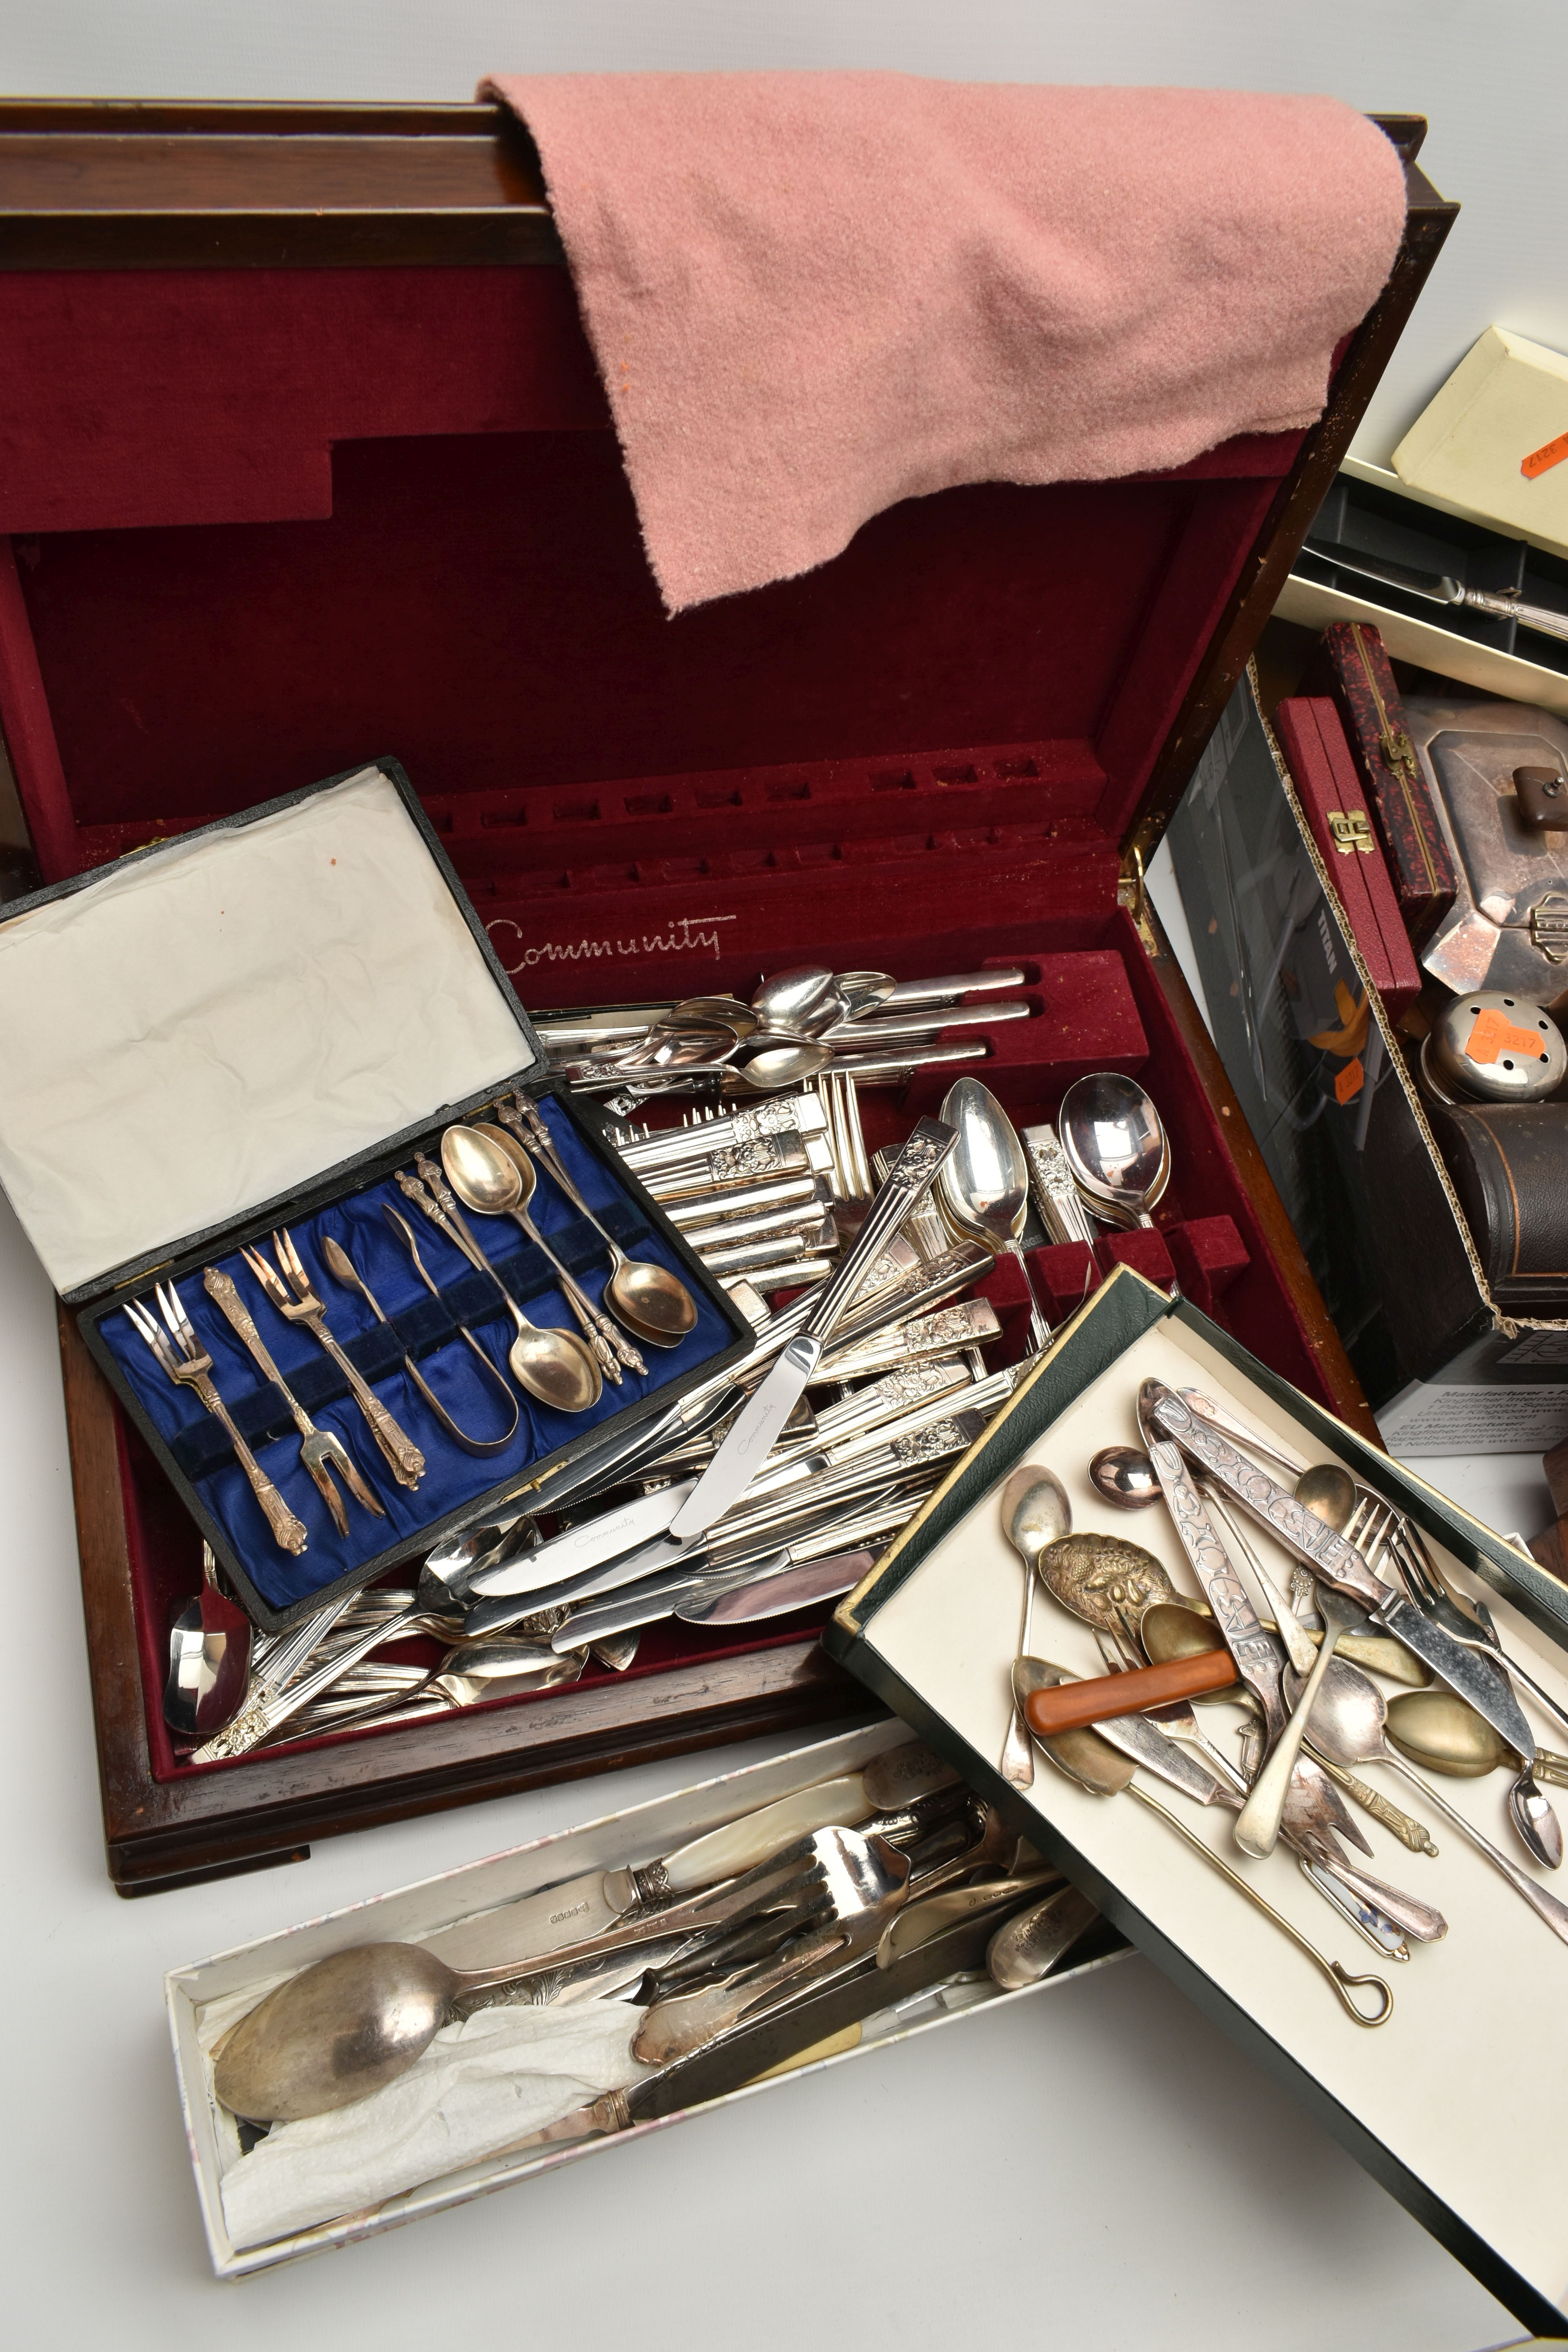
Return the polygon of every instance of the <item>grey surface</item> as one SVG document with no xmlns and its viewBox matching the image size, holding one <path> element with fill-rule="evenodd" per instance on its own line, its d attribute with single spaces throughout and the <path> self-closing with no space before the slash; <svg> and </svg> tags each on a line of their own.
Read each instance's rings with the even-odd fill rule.
<svg viewBox="0 0 1568 2352">
<path fill-rule="evenodd" d="M 160 1996 L 164 1968 L 695 1779 L 763 1748 L 638 1771 L 326 1843 L 302 1865 L 126 1904 L 104 1879 L 52 1304 L 45 1279 L 0 1202 L 0 1491 L 6 1495 L 6 1564 L 57 1672 L 12 1693 L 0 1722 L 11 1822 L 4 1962 L 13 2023 L 5 2071 L 6 2341 L 22 2352 L 112 2341 L 126 2351 L 222 2343 L 225 2352 L 320 2352 L 372 2342 L 393 2352 L 452 2341 L 571 2345 L 573 2352 L 731 2345 L 795 2352 L 830 2312 L 836 2339 L 875 2346 L 1035 2339 L 1102 2346 L 1204 2344 L 1205 2352 L 1379 2345 L 1381 2352 L 1457 2352 L 1520 2339 L 1518 2326 L 1143 1961 L 1129 1958 L 1086 1981 L 783 2086 L 764 2097 L 372 2242 L 232 2286 L 210 2279 L 185 2154 Z M 1254 2253 L 1204 2260 L 1223 2211 L 1230 2244 Z M 673 2287 L 688 2261 L 699 2296 L 688 2310 Z"/>
</svg>

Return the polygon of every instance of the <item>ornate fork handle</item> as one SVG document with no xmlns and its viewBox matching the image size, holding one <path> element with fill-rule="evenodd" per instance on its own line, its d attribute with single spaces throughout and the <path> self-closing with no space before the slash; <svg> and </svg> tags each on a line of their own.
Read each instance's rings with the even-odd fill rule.
<svg viewBox="0 0 1568 2352">
<path fill-rule="evenodd" d="M 1314 1761 L 1360 1805 L 1409 1851 L 1436 1856 L 1438 1851 L 1426 1828 L 1342 1766 L 1314 1753 Z"/>
<path fill-rule="evenodd" d="M 290 1509 L 278 1489 L 267 1476 L 235 1424 L 212 1380 L 205 1373 L 184 1375 L 205 1408 L 223 1426 L 241 1467 L 279 1546 L 296 1557 L 307 1548 L 308 1530 Z"/>
<path fill-rule="evenodd" d="M 421 1450 L 410 1440 L 335 1340 L 322 1314 L 302 1317 L 345 1380 L 395 1475 L 405 1486 L 415 1487 L 426 1465 Z"/>
</svg>

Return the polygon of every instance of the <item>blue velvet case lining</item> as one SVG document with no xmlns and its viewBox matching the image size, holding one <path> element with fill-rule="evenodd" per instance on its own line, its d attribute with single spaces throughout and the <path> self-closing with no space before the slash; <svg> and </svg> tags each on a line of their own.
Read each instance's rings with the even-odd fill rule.
<svg viewBox="0 0 1568 2352">
<path fill-rule="evenodd" d="M 350 1532 L 342 1538 L 299 1457 L 300 1441 L 286 1404 L 205 1290 L 198 1268 L 179 1280 L 179 1299 L 213 1365 L 212 1381 L 259 1463 L 309 1530 L 309 1548 L 296 1559 L 278 1548 L 221 1426 L 189 1388 L 172 1383 L 123 1309 L 106 1313 L 98 1328 L 147 1417 L 220 1528 L 258 1593 L 273 1610 L 284 1611 L 403 1543 L 657 1390 L 682 1380 L 731 1343 L 728 1325 L 552 1097 L 538 1104 L 557 1150 L 583 1197 L 624 1248 L 687 1279 L 700 1309 L 694 1330 L 674 1349 L 637 1342 L 648 1369 L 605 1384 L 596 1406 L 581 1414 L 562 1414 L 519 1391 L 505 1364 L 514 1326 L 498 1290 L 400 1191 L 391 1175 L 288 1226 L 334 1339 L 426 1459 L 416 1490 L 398 1484 L 337 1369 L 308 1328 L 289 1322 L 270 1303 L 238 1252 L 211 1260 L 233 1278 L 275 1362 L 311 1420 L 340 1438 L 387 1516 L 378 1518 L 344 1494 Z M 470 1228 L 531 1321 L 579 1332 L 547 1260 L 510 1219 L 466 1213 Z M 605 1244 L 542 1169 L 529 1214 L 595 1303 L 611 1271 Z M 479 1457 L 459 1447 L 440 1426 L 403 1368 L 405 1349 L 458 1426 L 479 1440 L 500 1435 L 509 1415 L 499 1387 L 479 1368 L 456 1326 L 466 1322 L 521 1408 L 517 1430 L 505 1450 Z M 320 1244 L 329 1234 L 340 1243 L 395 1328 L 388 1332 L 361 1297 L 328 1273 Z M 384 1202 L 405 1218 L 441 1299 L 432 1298 L 382 1210 Z M 153 1283 L 139 1297 L 157 1314 Z M 269 1239 L 250 1245 L 270 1259 Z"/>
</svg>

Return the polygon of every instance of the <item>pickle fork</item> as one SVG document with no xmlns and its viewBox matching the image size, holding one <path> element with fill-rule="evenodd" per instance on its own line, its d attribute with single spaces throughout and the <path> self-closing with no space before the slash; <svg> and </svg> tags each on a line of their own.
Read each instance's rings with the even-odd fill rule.
<svg viewBox="0 0 1568 2352">
<path fill-rule="evenodd" d="M 155 1296 L 170 1335 L 167 1339 L 151 1312 L 141 1302 L 127 1300 L 124 1310 L 172 1381 L 193 1388 L 205 1410 L 218 1420 L 226 1431 L 240 1465 L 280 1548 L 296 1556 L 307 1548 L 308 1532 L 261 1468 L 236 1426 L 211 1377 L 212 1359 L 201 1347 L 173 1284 L 157 1286 Z"/>
<path fill-rule="evenodd" d="M 245 1261 L 276 1308 L 287 1319 L 308 1328 L 342 1374 L 395 1478 L 406 1487 L 415 1488 L 426 1466 L 423 1454 L 406 1435 L 345 1354 L 328 1328 L 324 1305 L 314 1292 L 289 1231 L 283 1228 L 272 1234 L 277 1270 L 256 1250 L 247 1245 L 242 1252 Z"/>
<path fill-rule="evenodd" d="M 335 1433 L 319 1431 L 299 1402 L 268 1349 L 231 1277 L 218 1267 L 207 1267 L 204 1273 L 204 1287 L 248 1350 L 263 1373 L 278 1388 L 300 1432 L 301 1462 L 326 1503 L 335 1528 L 342 1538 L 348 1535 L 347 1512 L 331 1475 L 335 1470 L 356 1502 L 374 1514 L 384 1517 L 385 1512 Z"/>
</svg>

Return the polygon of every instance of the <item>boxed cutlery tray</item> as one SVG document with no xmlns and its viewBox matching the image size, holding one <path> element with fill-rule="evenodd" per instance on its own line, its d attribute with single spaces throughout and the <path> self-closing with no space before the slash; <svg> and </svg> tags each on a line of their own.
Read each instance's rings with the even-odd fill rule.
<svg viewBox="0 0 1568 2352">
<path fill-rule="evenodd" d="M 398 763 L 389 759 L 45 890 L 0 913 L 0 1177 L 89 1346 L 257 1626 L 273 1633 L 386 1572 L 580 1452 L 613 1422 L 631 1427 L 744 1351 L 752 1326 L 563 1091 L 543 1082 L 539 1044 Z M 693 1328 L 603 1375 L 583 1349 L 545 1254 L 506 1219 L 475 1215 L 500 1281 L 489 1279 L 399 1186 L 423 1161 L 426 1201 L 439 1189 L 441 1133 L 520 1092 L 533 1098 L 580 1190 L 623 1242 L 688 1285 Z M 507 1372 L 511 1328 L 502 1281 L 577 1385 L 565 1410 L 529 1391 Z M 560 1191 L 541 1178 L 536 1227 L 574 1274 L 605 1265 L 605 1244 Z M 185 1364 L 164 1308 L 184 1317 L 226 1421 L 172 1372 Z M 291 1436 L 298 1409 L 333 1449 L 313 1490 Z"/>
<path fill-rule="evenodd" d="M 1352 1418 L 1364 1412 L 1352 1371 L 1195 1010 L 1146 905 L 1140 879 L 1455 215 L 1414 163 L 1424 125 L 1389 118 L 1411 192 L 1406 241 L 1387 289 L 1340 356 L 1324 416 L 1309 433 L 1238 440 L 1166 477 L 1029 488 L 980 484 L 892 509 L 817 573 L 666 621 L 646 565 L 615 440 L 525 138 L 497 109 L 95 107 L 25 102 L 0 108 L 0 300 L 18 360 L 7 397 L 14 454 L 0 513 L 0 721 L 42 880 L 52 886 L 345 769 L 374 743 L 395 745 L 444 851 L 523 1002 L 559 1007 L 750 990 L 763 972 L 806 960 L 921 975 L 1020 966 L 1033 1017 L 986 1031 L 984 1076 L 1021 1127 L 1050 1118 L 1069 1080 L 1098 1066 L 1144 1074 L 1170 1133 L 1173 1175 L 1153 1231 L 1036 1253 L 1060 1315 L 1120 1261 L 1193 1294 L 1286 1375 Z M 862 1708 L 863 1696 L 816 1645 L 820 1612 L 749 1633 L 658 1628 L 626 1675 L 193 1770 L 170 1755 L 151 1680 L 171 1605 L 198 1587 L 197 1534 L 65 1311 L 61 1331 L 110 1876 L 127 1893 L 295 1855 L 317 1834 Z M 902 1095 L 864 1092 L 870 1145 L 896 1142 L 946 1089 L 927 1069 Z M 89 356 L 116 398 L 89 414 L 74 394 Z M 985 1286 L 1004 1319 L 1022 1304 L 1005 1263 Z M 83 208 L 61 212 L 53 174 L 65 163 Z M 279 210 L 281 158 L 298 179 Z"/>
<path fill-rule="evenodd" d="M 997 1769 L 1011 1712 L 1023 1571 L 1001 1526 L 996 1493 L 1020 1462 L 1047 1465 L 1064 1484 L 1075 1535 L 1119 1537 L 1151 1553 L 1182 1594 L 1200 1589 L 1165 1507 L 1117 1515 L 1089 1484 L 1087 1465 L 1102 1445 L 1142 1444 L 1136 1405 L 1146 1380 L 1217 1399 L 1236 1421 L 1311 1463 L 1332 1461 L 1412 1519 L 1452 1588 L 1489 1603 L 1502 1646 L 1560 1705 L 1568 1704 L 1568 1589 L 1247 1353 L 1210 1320 L 1122 1268 L 1060 1333 L 987 1431 L 830 1622 L 826 1646 L 1066 1874 L 1216 2023 L 1271 2072 L 1497 2297 L 1541 2336 L 1561 2335 L 1568 2268 L 1557 2088 L 1568 2053 L 1568 1921 L 1561 1941 L 1451 1825 L 1436 1819 L 1436 1854 L 1417 1858 L 1381 1832 L 1365 1870 L 1437 1907 L 1448 1923 L 1441 1940 L 1409 1943 L 1406 1961 L 1377 1958 L 1311 1888 L 1282 1842 L 1264 1861 L 1248 1860 L 1231 1840 L 1235 1812 L 1173 1794 L 1143 1765 L 1135 1784 L 1158 1791 L 1179 1827 L 1239 1872 L 1289 1923 L 1355 1976 L 1376 1973 L 1393 1990 L 1394 2010 L 1377 2032 L 1358 2031 L 1306 1956 L 1142 1806 L 1087 1791 L 1038 1752 L 1032 1788 L 1011 1788 Z M 1371 1764 L 1365 1777 L 1425 1819 L 1437 1790 L 1548 1895 L 1551 1876 L 1523 1864 L 1496 1776 L 1428 1781 L 1426 1795 Z M 1042 1588 L 1034 1601 L 1031 1652 L 1080 1678 L 1107 1672 L 1091 1628 Z M 1240 1514 L 1278 1583 L 1293 1558 Z M 1209 1740 L 1226 1749 L 1233 1717 L 1203 1708 Z M 1530 1703 L 1536 1738 L 1550 1740 L 1552 1719 Z"/>
<path fill-rule="evenodd" d="M 735 2052 L 721 2048 L 686 2062 L 689 2087 L 658 2103 L 651 2116 L 605 2136 L 523 2150 L 503 2147 L 428 2180 L 356 2193 L 355 2210 L 275 2228 L 257 2221 L 254 2194 L 242 2206 L 233 2194 L 244 2143 L 213 2093 L 212 2052 L 217 2032 L 280 1977 L 367 1941 L 416 1941 L 458 1968 L 510 1957 L 508 1909 L 563 1881 L 642 1864 L 709 1831 L 820 1783 L 843 1781 L 908 1740 L 901 1726 L 884 1720 L 412 1885 L 172 1971 L 165 1979 L 167 2011 L 193 2168 L 213 2266 L 219 2278 L 237 2278 L 385 2231 L 678 2124 L 709 2107 L 764 2092 L 795 2063 L 836 2063 L 866 2054 L 898 2035 L 952 2022 L 997 2000 L 1026 2000 L 1121 1957 L 1125 1947 L 1105 1922 L 1090 1924 L 1051 1976 L 1005 1993 L 984 1976 L 984 1950 L 1001 1913 L 984 1914 L 942 1939 L 942 1963 L 870 1972 L 868 1984 L 837 1991 L 826 1987 L 815 2002 L 752 2027 Z"/>
</svg>

